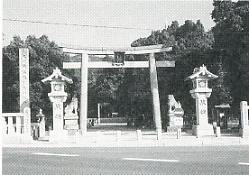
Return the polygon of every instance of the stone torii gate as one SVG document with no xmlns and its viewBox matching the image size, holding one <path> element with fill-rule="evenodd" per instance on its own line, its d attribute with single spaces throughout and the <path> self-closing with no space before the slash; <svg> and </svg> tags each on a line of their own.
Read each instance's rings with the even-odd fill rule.
<svg viewBox="0 0 249 175">
<path fill-rule="evenodd" d="M 102 48 L 100 49 L 81 49 L 63 48 L 62 46 L 64 52 L 69 53 L 77 54 L 81 54 L 81 62 L 63 62 L 63 69 L 77 69 L 81 68 L 81 80 L 80 115 L 80 128 L 83 134 L 87 129 L 87 123 L 88 91 L 88 68 L 149 68 L 150 72 L 151 91 L 153 100 L 153 117 L 156 125 L 156 129 L 160 134 L 162 130 L 161 117 L 160 102 L 158 88 L 157 72 L 156 67 L 175 67 L 175 61 L 155 61 L 155 53 L 164 52 L 168 52 L 172 51 L 172 47 L 163 48 L 163 45 L 155 45 L 151 46 L 137 47 L 133 47 L 118 49 L 114 49 L 110 50 Z M 121 53 L 121 55 L 145 54 L 149 54 L 149 61 L 125 61 L 124 59 L 122 63 L 115 63 L 104 61 L 89 62 L 89 55 L 113 55 L 117 53 Z"/>
</svg>

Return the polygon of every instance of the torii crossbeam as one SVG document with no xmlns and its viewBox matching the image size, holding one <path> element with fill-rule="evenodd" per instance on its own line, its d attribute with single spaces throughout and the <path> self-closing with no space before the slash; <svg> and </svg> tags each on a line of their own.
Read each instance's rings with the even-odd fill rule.
<svg viewBox="0 0 249 175">
<path fill-rule="evenodd" d="M 156 67 L 175 67 L 175 61 L 155 61 L 155 53 L 164 52 L 168 52 L 172 51 L 172 47 L 163 48 L 163 45 L 152 45 L 154 46 L 134 47 L 125 48 L 117 49 L 106 49 L 102 48 L 98 49 L 91 49 L 63 48 L 63 51 L 67 53 L 81 54 L 82 57 L 81 62 L 63 62 L 63 69 L 77 69 L 81 68 L 81 87 L 80 118 L 80 128 L 82 132 L 86 132 L 87 128 L 87 111 L 88 95 L 87 93 L 88 89 L 87 85 L 88 79 L 88 68 L 149 68 L 150 72 L 151 91 L 153 100 L 153 116 L 156 126 L 157 131 L 161 132 L 162 128 L 161 119 L 161 114 L 158 87 L 157 72 Z M 89 55 L 114 55 L 116 51 L 117 52 L 121 52 L 126 55 L 137 54 L 149 54 L 149 61 L 126 61 L 124 60 L 123 64 L 112 64 L 112 62 L 103 61 L 93 62 L 89 62 L 88 59 Z"/>
</svg>

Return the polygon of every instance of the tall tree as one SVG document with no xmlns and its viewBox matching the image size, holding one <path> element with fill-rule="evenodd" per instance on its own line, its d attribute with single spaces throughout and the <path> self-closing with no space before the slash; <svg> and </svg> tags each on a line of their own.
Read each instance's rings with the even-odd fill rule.
<svg viewBox="0 0 249 175">
<path fill-rule="evenodd" d="M 166 117 L 167 113 L 167 102 L 167 94 L 173 94 L 177 100 L 181 101 L 183 107 L 185 111 L 185 114 L 191 118 L 195 110 L 194 100 L 190 97 L 189 91 L 192 87 L 191 82 L 185 82 L 186 77 L 192 74 L 195 67 L 198 67 L 204 64 L 208 67 L 211 72 L 217 72 L 217 68 L 214 63 L 216 60 L 213 56 L 212 48 L 214 40 L 213 35 L 211 31 L 205 32 L 204 28 L 200 20 L 195 23 L 190 20 L 186 20 L 184 25 L 180 26 L 177 21 L 173 21 L 171 25 L 161 31 L 152 32 L 150 37 L 145 38 L 136 40 L 131 45 L 135 47 L 145 45 L 151 45 L 156 43 L 165 45 L 165 47 L 173 46 L 173 53 L 156 54 L 156 60 L 176 60 L 176 68 L 168 70 L 164 69 L 158 69 L 159 89 L 161 104 L 162 112 L 162 116 Z M 214 103 L 209 106 L 212 107 L 220 100 L 214 97 L 213 98 Z M 157 42 L 155 42 L 157 38 L 159 38 Z"/>
<path fill-rule="evenodd" d="M 221 61 L 223 69 L 227 72 L 224 78 L 224 81 L 227 87 L 230 89 L 232 98 L 232 106 L 234 111 L 238 111 L 239 107 L 239 102 L 243 100 L 248 100 L 249 96 L 247 89 L 249 85 L 249 80 L 248 82 L 249 74 L 249 50 L 249 1 L 240 1 L 236 2 L 228 1 L 213 1 L 214 9 L 212 13 L 212 17 L 216 24 L 213 30 L 215 41 L 214 48 L 220 52 Z"/>
<path fill-rule="evenodd" d="M 47 36 L 44 35 L 37 39 L 35 36 L 28 36 L 25 41 L 22 41 L 20 37 L 14 37 L 13 41 L 7 46 L 3 47 L 2 51 L 3 57 L 3 112 L 15 112 L 19 111 L 19 48 L 25 47 L 29 49 L 29 57 L 30 93 L 30 102 L 32 118 L 32 121 L 36 121 L 36 116 L 38 113 L 40 108 L 43 109 L 44 113 L 49 121 L 51 122 L 52 118 L 52 107 L 47 95 L 50 91 L 50 85 L 44 85 L 41 80 L 50 75 L 55 67 L 62 69 L 62 64 L 63 60 L 67 57 L 62 51 L 54 42 L 49 40 Z M 67 88 L 66 90 L 68 91 L 73 88 Z"/>
</svg>

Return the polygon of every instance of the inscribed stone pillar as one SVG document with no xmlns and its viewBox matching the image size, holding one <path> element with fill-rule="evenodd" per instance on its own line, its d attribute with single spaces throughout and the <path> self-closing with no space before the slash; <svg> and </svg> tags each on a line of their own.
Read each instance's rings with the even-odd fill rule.
<svg viewBox="0 0 249 175">
<path fill-rule="evenodd" d="M 24 124 L 24 134 L 31 136 L 31 114 L 30 110 L 29 91 L 29 52 L 28 48 L 20 48 L 19 51 L 19 72 L 20 90 L 20 112 L 23 113 L 24 113 L 23 126 Z"/>
<path fill-rule="evenodd" d="M 30 118 L 31 114 L 31 111 L 29 107 L 25 107 L 24 110 L 23 114 L 24 112 L 24 124 L 23 122 L 24 128 L 24 134 L 28 134 L 26 135 L 31 136 L 31 116 Z"/>
<path fill-rule="evenodd" d="M 66 97 L 62 97 L 58 98 L 54 97 L 50 97 L 50 99 L 53 104 L 53 130 L 56 131 L 62 131 L 63 129 L 63 102 L 67 101 L 66 100 Z"/>
<path fill-rule="evenodd" d="M 25 107 L 30 107 L 29 104 L 29 50 L 26 48 L 20 48 L 19 51 L 19 71 L 20 89 L 20 112 L 21 110 L 22 114 Z"/>
<path fill-rule="evenodd" d="M 210 93 L 206 92 L 207 93 L 198 93 L 192 94 L 192 97 L 195 98 L 196 102 L 196 111 L 197 121 L 197 125 L 204 125 L 208 124 L 208 109 L 207 98 L 209 98 L 211 94 L 211 91 Z"/>
</svg>

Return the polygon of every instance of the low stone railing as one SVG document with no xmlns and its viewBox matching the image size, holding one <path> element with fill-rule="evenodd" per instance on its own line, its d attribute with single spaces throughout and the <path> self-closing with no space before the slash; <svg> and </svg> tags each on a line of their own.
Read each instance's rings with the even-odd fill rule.
<svg viewBox="0 0 249 175">
<path fill-rule="evenodd" d="M 21 134 L 25 133 L 23 131 L 24 115 L 23 113 L 3 113 L 2 115 L 2 119 L 3 135 L 8 135 Z"/>
</svg>

